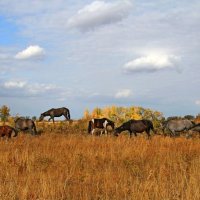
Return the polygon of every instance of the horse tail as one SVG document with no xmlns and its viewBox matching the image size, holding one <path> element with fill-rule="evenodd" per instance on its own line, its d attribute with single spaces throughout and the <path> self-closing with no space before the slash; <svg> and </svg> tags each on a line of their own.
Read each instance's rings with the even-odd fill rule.
<svg viewBox="0 0 200 200">
<path fill-rule="evenodd" d="M 33 127 L 35 135 L 37 135 L 37 131 L 35 123 L 33 121 Z"/>
<path fill-rule="evenodd" d="M 70 120 L 71 119 L 70 114 L 69 108 L 67 114 L 68 112 L 68 119 Z"/>
<path fill-rule="evenodd" d="M 155 135 L 156 133 L 156 132 L 153 125 L 152 121 L 149 120 L 149 125 L 150 131 L 151 129 L 154 133 Z"/>
<path fill-rule="evenodd" d="M 90 120 L 88 124 L 88 133 L 91 133 L 92 127 L 92 121 Z"/>
</svg>

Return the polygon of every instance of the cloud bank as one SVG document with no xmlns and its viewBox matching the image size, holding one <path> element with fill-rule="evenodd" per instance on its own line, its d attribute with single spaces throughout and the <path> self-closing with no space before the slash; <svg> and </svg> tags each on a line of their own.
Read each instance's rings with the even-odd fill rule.
<svg viewBox="0 0 200 200">
<path fill-rule="evenodd" d="M 68 20 L 68 26 L 72 28 L 77 28 L 83 31 L 88 31 L 86 30 L 92 29 L 99 26 L 114 23 L 120 21 L 125 18 L 128 14 L 132 6 L 131 2 L 127 1 L 111 3 L 109 3 L 102 1 L 95 1 L 90 4 L 85 6 L 81 9 L 73 16 Z"/>
<path fill-rule="evenodd" d="M 45 54 L 45 53 L 44 49 L 37 45 L 32 45 L 34 46 L 30 46 L 28 47 L 24 50 L 16 54 L 15 57 L 17 59 L 23 60 L 28 59 L 38 59 L 42 58 Z"/>
<path fill-rule="evenodd" d="M 177 69 L 177 64 L 180 58 L 174 55 L 162 54 L 158 54 L 153 53 L 155 54 L 151 54 L 144 56 L 140 57 L 126 63 L 123 68 L 124 68 L 125 72 L 154 72 L 159 71 L 165 69 Z"/>
<path fill-rule="evenodd" d="M 56 92 L 59 91 L 59 87 L 53 84 L 35 83 L 30 83 L 26 81 L 20 80 L 8 80 L 10 81 L 6 81 L 0 84 L 1 94 L 1 96 L 23 97 L 26 96 L 32 97 L 33 96 L 39 96 L 45 94 L 47 95 L 52 92 Z"/>
</svg>

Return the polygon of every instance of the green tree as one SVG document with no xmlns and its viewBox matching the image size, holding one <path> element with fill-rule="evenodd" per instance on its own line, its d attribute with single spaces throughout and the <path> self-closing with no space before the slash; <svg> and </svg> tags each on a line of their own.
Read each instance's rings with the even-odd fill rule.
<svg viewBox="0 0 200 200">
<path fill-rule="evenodd" d="M 10 115 L 10 108 L 8 106 L 4 105 L 0 108 L 0 114 L 1 122 L 2 120 L 4 124 L 8 119 L 8 118 Z"/>
<path fill-rule="evenodd" d="M 33 121 L 36 121 L 37 119 L 36 115 L 35 117 L 34 115 L 32 118 Z"/>
</svg>

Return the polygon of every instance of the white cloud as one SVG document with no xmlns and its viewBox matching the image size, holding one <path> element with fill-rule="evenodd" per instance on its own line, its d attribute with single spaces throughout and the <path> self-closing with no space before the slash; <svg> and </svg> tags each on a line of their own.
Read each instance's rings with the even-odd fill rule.
<svg viewBox="0 0 200 200">
<path fill-rule="evenodd" d="M 38 58 L 42 58 L 45 54 L 45 53 L 44 49 L 37 45 L 32 45 L 34 46 L 30 46 L 28 47 L 24 50 L 16 54 L 15 57 L 17 59 L 25 59 Z"/>
<path fill-rule="evenodd" d="M 119 90 L 115 95 L 116 98 L 127 98 L 131 96 L 132 94 L 131 90 L 129 89 L 121 89 L 123 90 Z"/>
<path fill-rule="evenodd" d="M 128 0 L 121 2 L 109 3 L 102 1 L 95 1 L 90 4 L 85 6 L 81 9 L 73 16 L 68 20 L 68 26 L 71 27 L 75 27 L 79 29 L 84 31 L 90 29 L 95 28 L 95 27 L 116 22 L 120 21 L 127 16 L 132 6 L 132 3 Z"/>
<path fill-rule="evenodd" d="M 28 85 L 27 89 L 30 94 L 34 94 L 34 95 L 43 93 L 56 90 L 57 89 L 59 88 L 55 85 L 53 84 L 42 84 L 36 83 L 34 84 Z"/>
<path fill-rule="evenodd" d="M 124 68 L 126 72 L 153 72 L 161 70 L 170 68 L 173 69 L 177 69 L 177 64 L 180 58 L 174 55 L 163 54 L 159 53 L 150 53 L 149 55 L 143 56 L 135 59 L 125 64 L 123 68 Z"/>
<path fill-rule="evenodd" d="M 9 80 L 11 81 L 7 81 L 1 84 L 0 83 L 0 88 L 1 92 L 7 95 L 7 94 L 11 94 L 13 96 L 23 96 L 21 97 L 28 96 L 36 96 L 44 94 L 49 94 L 52 92 L 57 92 L 56 94 L 58 95 L 60 88 L 57 86 L 53 84 L 35 83 L 30 83 L 26 81 L 20 80 Z"/>
<path fill-rule="evenodd" d="M 24 81 L 8 81 L 4 83 L 4 87 L 7 89 L 10 89 L 23 88 L 26 86 L 26 82 Z"/>
<path fill-rule="evenodd" d="M 196 105 L 200 105 L 200 100 L 196 100 L 195 103 Z"/>
</svg>

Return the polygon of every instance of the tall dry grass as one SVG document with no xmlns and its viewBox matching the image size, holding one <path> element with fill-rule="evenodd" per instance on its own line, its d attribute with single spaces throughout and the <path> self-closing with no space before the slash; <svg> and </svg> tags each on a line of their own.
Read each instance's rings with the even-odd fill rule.
<svg viewBox="0 0 200 200">
<path fill-rule="evenodd" d="M 37 200 L 62 200 L 67 199 L 71 200 L 76 199 L 114 199 L 118 200 L 127 199 L 150 199 L 155 200 L 159 199 L 170 200 L 181 199 L 185 200 L 200 199 L 200 140 L 180 138 L 173 139 L 166 137 L 156 136 L 149 140 L 145 137 L 141 137 L 129 139 L 128 135 L 123 135 L 117 138 L 110 136 L 94 137 L 86 135 L 76 134 L 58 134 L 53 133 L 44 133 L 40 136 L 34 137 L 30 135 L 20 134 L 17 138 L 13 138 L 9 141 L 5 140 L 0 140 L 0 199 L 5 200 Z"/>
</svg>

